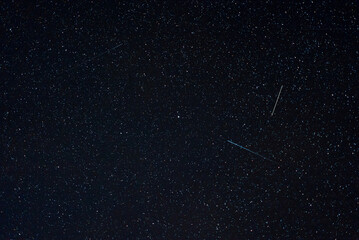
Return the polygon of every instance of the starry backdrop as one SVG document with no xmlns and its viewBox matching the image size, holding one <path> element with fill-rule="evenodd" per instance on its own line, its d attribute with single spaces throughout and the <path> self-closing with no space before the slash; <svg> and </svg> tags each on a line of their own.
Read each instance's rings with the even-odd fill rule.
<svg viewBox="0 0 359 240">
<path fill-rule="evenodd" d="M 354 1 L 298 1 L 278 4 L 273 1 L 160 1 L 43 1 L 2 1 L 0 5 L 0 105 L 1 109 L 0 200 L 0 239 L 359 239 L 358 88 L 358 3 Z M 268 161 L 226 141 L 230 140 L 274 161 Z M 271 114 L 281 85 L 282 90 L 275 113 Z"/>
</svg>

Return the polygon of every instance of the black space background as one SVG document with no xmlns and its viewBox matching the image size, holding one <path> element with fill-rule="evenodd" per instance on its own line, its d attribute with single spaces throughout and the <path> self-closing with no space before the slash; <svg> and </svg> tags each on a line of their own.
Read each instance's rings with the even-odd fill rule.
<svg viewBox="0 0 359 240">
<path fill-rule="evenodd" d="M 321 1 L 292 3 L 235 1 L 130 1 L 2 1 L 0 5 L 0 86 L 1 114 L 0 239 L 270 239 L 359 239 L 358 149 L 358 3 L 354 1 Z M 274 160 L 275 164 L 228 143 L 228 139 Z M 274 117 L 270 116 L 281 85 L 283 89 Z"/>
</svg>

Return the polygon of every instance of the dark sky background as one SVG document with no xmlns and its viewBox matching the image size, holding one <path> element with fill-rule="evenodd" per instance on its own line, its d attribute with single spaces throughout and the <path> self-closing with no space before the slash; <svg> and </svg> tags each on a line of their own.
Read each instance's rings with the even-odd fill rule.
<svg viewBox="0 0 359 240">
<path fill-rule="evenodd" d="M 354 1 L 323 1 L 286 3 L 233 1 L 56 1 L 2 1 L 0 5 L 0 128 L 1 132 L 0 189 L 0 239 L 279 239 L 359 239 L 358 88 L 358 3 Z M 231 144 L 228 139 L 275 161 L 271 162 Z M 284 85 L 275 113 L 271 115 L 279 90 Z"/>
</svg>

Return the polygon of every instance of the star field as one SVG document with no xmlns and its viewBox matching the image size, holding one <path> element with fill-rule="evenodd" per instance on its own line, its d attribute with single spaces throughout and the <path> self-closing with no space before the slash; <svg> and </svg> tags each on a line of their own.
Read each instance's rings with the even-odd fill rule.
<svg viewBox="0 0 359 240">
<path fill-rule="evenodd" d="M 354 1 L 298 1 L 291 3 L 236 1 L 86 1 L 3 1 L 0 5 L 0 129 L 1 133 L 0 176 L 0 239 L 243 239 L 359 239 L 358 88 L 358 4 Z M 273 117 L 271 114 L 281 86 L 282 90 Z"/>
</svg>

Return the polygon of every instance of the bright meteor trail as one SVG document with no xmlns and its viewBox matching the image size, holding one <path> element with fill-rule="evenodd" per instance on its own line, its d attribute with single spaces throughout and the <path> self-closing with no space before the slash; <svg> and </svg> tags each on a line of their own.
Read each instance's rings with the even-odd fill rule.
<svg viewBox="0 0 359 240">
<path fill-rule="evenodd" d="M 283 84 L 280 89 L 279 93 L 277 97 L 277 99 L 272 112 L 271 115 L 272 117 L 273 115 L 275 110 L 280 96 L 283 86 Z"/>
<path fill-rule="evenodd" d="M 246 148 L 238 144 L 233 142 L 234 141 L 228 140 L 226 141 L 232 144 L 245 150 L 249 151 L 249 152 L 254 154 L 265 159 L 266 160 L 276 163 L 276 162 L 261 155 Z"/>
</svg>

